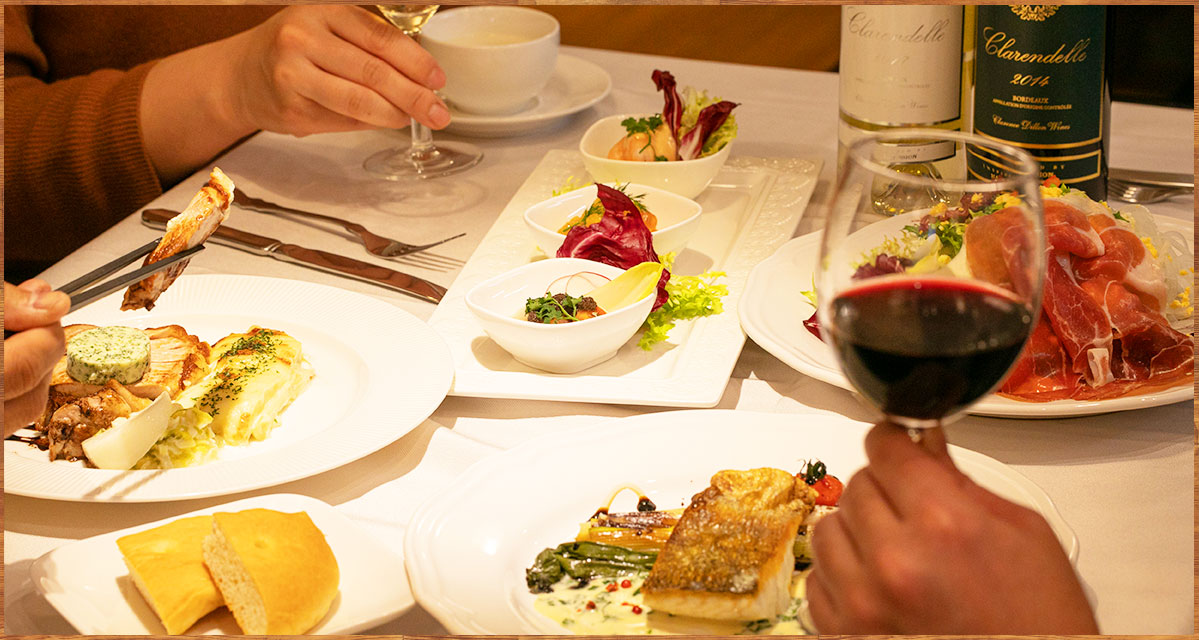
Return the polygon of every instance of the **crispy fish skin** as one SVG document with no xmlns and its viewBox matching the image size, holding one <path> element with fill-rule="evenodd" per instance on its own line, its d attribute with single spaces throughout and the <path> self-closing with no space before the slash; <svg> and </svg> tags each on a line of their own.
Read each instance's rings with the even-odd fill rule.
<svg viewBox="0 0 1199 640">
<path fill-rule="evenodd" d="M 784 612 L 790 603 L 789 586 L 794 565 L 792 547 L 799 525 L 814 507 L 815 491 L 783 469 L 760 468 L 746 471 L 724 470 L 714 475 L 708 488 L 693 497 L 659 556 L 643 586 L 645 603 L 655 610 L 673 614 L 723 620 L 754 620 L 774 617 Z"/>
<path fill-rule="evenodd" d="M 168 221 L 166 230 L 160 243 L 144 260 L 143 265 L 148 265 L 203 243 L 227 217 L 229 206 L 233 198 L 235 184 L 218 168 L 214 167 L 208 182 L 193 198 L 185 210 Z M 167 289 L 184 269 L 190 260 L 183 260 L 130 286 L 126 291 L 121 310 L 130 310 L 143 308 L 150 310 L 161 293 Z"/>
</svg>

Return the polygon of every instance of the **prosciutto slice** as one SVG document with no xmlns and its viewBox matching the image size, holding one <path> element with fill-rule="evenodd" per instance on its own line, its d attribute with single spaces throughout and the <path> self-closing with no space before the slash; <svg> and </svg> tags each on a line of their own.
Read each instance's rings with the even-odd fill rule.
<svg viewBox="0 0 1199 640">
<path fill-rule="evenodd" d="M 1120 226 L 1108 210 L 1088 200 L 1086 212 L 1075 205 L 1080 203 L 1045 200 L 1045 217 L 1049 250 L 1042 305 L 1043 317 L 999 392 L 1014 398 L 1039 401 L 1060 399 L 1097 400 L 1173 387 L 1194 376 L 1193 338 L 1172 328 L 1162 314 L 1166 293 L 1160 265 L 1151 257 L 1136 234 Z M 974 269 L 976 247 L 971 243 L 968 256 Z M 981 248 L 999 243 L 989 238 L 980 240 Z M 967 228 L 967 233 L 984 218 L 979 218 Z"/>
</svg>

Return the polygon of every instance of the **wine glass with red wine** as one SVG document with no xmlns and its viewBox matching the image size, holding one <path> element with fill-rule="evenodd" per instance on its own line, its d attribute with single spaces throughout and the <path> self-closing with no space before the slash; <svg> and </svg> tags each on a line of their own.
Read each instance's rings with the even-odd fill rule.
<svg viewBox="0 0 1199 640">
<path fill-rule="evenodd" d="M 1000 384 L 1020 353 L 1039 316 L 1046 249 L 1037 163 L 1029 154 L 1017 148 L 967 133 L 929 129 L 901 129 L 873 135 L 850 146 L 832 198 L 817 271 L 818 313 L 823 339 L 832 347 L 849 381 L 868 402 L 919 440 L 921 428 L 937 426 L 957 416 Z M 966 175 L 965 156 L 981 158 L 993 169 L 988 176 Z"/>
</svg>

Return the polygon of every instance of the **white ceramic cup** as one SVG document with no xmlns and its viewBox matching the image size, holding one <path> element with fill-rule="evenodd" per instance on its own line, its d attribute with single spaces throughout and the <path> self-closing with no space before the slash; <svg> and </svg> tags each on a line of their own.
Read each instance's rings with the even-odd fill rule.
<svg viewBox="0 0 1199 640">
<path fill-rule="evenodd" d="M 534 107 L 536 98 L 550 78 L 555 66 L 560 38 L 560 28 L 556 19 L 545 12 L 518 6 L 473 6 L 448 10 L 434 15 L 421 31 L 421 43 L 437 60 L 448 78 L 441 93 L 455 108 L 468 112 L 487 115 L 507 115 Z"/>
</svg>

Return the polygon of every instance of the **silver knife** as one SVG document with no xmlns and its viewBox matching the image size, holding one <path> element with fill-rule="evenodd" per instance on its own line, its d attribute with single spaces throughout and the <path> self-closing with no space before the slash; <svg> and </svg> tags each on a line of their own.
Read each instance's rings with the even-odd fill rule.
<svg viewBox="0 0 1199 640">
<path fill-rule="evenodd" d="M 213 233 L 210 240 L 219 244 L 293 263 L 387 287 L 435 303 L 439 302 L 446 292 L 446 288 L 423 279 L 388 268 L 317 249 L 311 249 L 222 225 Z M 165 228 L 166 222 L 178 213 L 164 209 L 145 209 L 141 216 L 144 224 L 154 228 Z"/>
<path fill-rule="evenodd" d="M 1173 187 L 1194 189 L 1194 176 L 1190 174 L 1159 172 L 1117 168 L 1109 168 L 1109 180 L 1114 180 L 1150 186 Z"/>
</svg>

